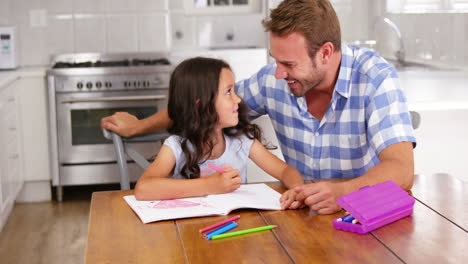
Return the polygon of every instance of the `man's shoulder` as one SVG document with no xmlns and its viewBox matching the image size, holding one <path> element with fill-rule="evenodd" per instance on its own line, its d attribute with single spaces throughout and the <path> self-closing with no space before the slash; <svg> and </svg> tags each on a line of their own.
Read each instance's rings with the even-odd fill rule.
<svg viewBox="0 0 468 264">
<path fill-rule="evenodd" d="M 378 78 L 384 76 L 392 76 L 396 77 L 396 71 L 392 64 L 390 63 L 384 58 L 376 51 L 371 49 L 359 47 L 353 47 L 353 56 L 354 60 L 352 68 L 356 73 L 366 75 L 371 78 Z"/>
</svg>

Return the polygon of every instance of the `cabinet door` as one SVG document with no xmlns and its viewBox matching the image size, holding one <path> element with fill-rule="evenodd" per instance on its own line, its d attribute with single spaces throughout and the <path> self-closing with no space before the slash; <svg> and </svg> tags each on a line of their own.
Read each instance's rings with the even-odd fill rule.
<svg viewBox="0 0 468 264">
<path fill-rule="evenodd" d="M 9 157 L 11 156 L 9 148 L 7 147 L 11 133 L 9 128 L 10 124 L 9 119 L 10 113 L 9 108 L 12 102 L 14 102 L 10 94 L 9 88 L 7 87 L 0 91 L 0 143 L 2 147 L 2 151 L 0 151 L 1 166 L 0 181 L 0 229 L 2 228 L 8 217 L 12 208 L 13 203 L 11 193 L 11 176 L 9 173 L 10 168 Z"/>
<path fill-rule="evenodd" d="M 8 155 L 7 159 L 8 165 L 9 185 L 9 195 L 14 201 L 22 186 L 23 180 L 22 165 L 21 161 L 22 156 L 21 137 L 21 129 L 18 98 L 18 94 L 19 84 L 21 80 L 17 80 L 7 88 L 7 102 L 6 106 L 7 126 L 7 143 L 6 147 Z"/>
<path fill-rule="evenodd" d="M 6 172 L 7 168 L 7 155 L 6 151 L 0 151 L 0 215 L 2 215 L 4 202 L 6 199 L 6 193 L 3 189 L 6 188 L 7 174 Z M 6 143 L 6 122 L 5 117 L 6 113 L 5 106 L 7 100 L 5 90 L 0 90 L 0 145 L 5 147 Z M 2 223 L 1 220 L 4 218 L 0 218 L 0 228 Z"/>
<path fill-rule="evenodd" d="M 261 12 L 262 1 L 256 0 L 184 0 L 184 6 L 187 13 L 188 14 L 212 15 L 227 14 L 256 13 Z"/>
<path fill-rule="evenodd" d="M 16 81 L 2 90 L 0 96 L 0 132 L 0 143 L 2 148 L 1 163 L 1 177 L 0 181 L 1 187 L 1 195 L 0 215 L 2 223 L 4 224 L 13 207 L 14 201 L 23 183 L 22 179 L 21 148 L 19 134 L 20 134 L 19 111 L 17 100 L 17 89 L 18 81 Z"/>
</svg>

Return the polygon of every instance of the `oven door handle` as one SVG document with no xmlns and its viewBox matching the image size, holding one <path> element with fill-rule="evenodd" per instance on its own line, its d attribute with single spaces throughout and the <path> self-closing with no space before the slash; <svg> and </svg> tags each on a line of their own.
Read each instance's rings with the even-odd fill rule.
<svg viewBox="0 0 468 264">
<path fill-rule="evenodd" d="M 128 102 L 135 101 L 146 101 L 163 100 L 167 98 L 166 95 L 154 95 L 152 96 L 126 96 L 102 97 L 88 98 L 66 99 L 61 101 L 61 103 L 71 103 L 90 102 L 120 102 L 124 101 Z"/>
</svg>

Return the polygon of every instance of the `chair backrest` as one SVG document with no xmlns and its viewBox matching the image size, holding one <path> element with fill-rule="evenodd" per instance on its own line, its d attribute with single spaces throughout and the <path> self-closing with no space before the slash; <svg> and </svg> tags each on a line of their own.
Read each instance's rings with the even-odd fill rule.
<svg viewBox="0 0 468 264">
<path fill-rule="evenodd" d="M 130 190 L 130 180 L 129 173 L 126 156 L 127 155 L 138 164 L 141 168 L 146 169 L 150 163 L 140 154 L 134 150 L 130 147 L 126 145 L 126 143 L 133 142 L 156 141 L 162 140 L 168 137 L 170 135 L 165 131 L 159 131 L 154 133 L 128 138 L 124 138 L 117 134 L 111 131 L 104 129 L 103 132 L 104 137 L 108 139 L 113 141 L 114 149 L 115 151 L 120 174 L 120 182 L 121 190 Z"/>
<path fill-rule="evenodd" d="M 412 124 L 413 129 L 417 129 L 420 125 L 421 121 L 421 117 L 419 113 L 415 111 L 409 111 L 410 113 Z"/>
</svg>

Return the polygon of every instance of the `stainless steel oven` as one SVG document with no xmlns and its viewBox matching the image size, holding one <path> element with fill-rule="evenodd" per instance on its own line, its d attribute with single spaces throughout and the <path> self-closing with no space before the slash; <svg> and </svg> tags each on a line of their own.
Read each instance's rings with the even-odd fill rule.
<svg viewBox="0 0 468 264">
<path fill-rule="evenodd" d="M 147 117 L 167 106 L 167 96 L 170 73 L 173 68 L 166 59 L 161 59 L 161 54 L 140 54 L 131 54 L 95 55 L 85 54 L 63 55 L 56 58 L 55 67 L 48 71 L 48 80 L 51 134 L 52 164 L 53 171 L 52 184 L 57 187 L 57 199 L 61 202 L 63 193 L 63 186 L 112 183 L 117 183 L 119 179 L 119 174 L 112 143 L 104 138 L 100 126 L 100 119 L 116 112 L 128 112 L 140 119 Z M 158 151 L 160 147 L 160 142 L 137 142 L 131 147 L 138 151 L 148 158 L 153 157 Z M 136 180 L 142 171 L 135 165 L 130 164 L 129 168 L 132 181 Z"/>
</svg>

